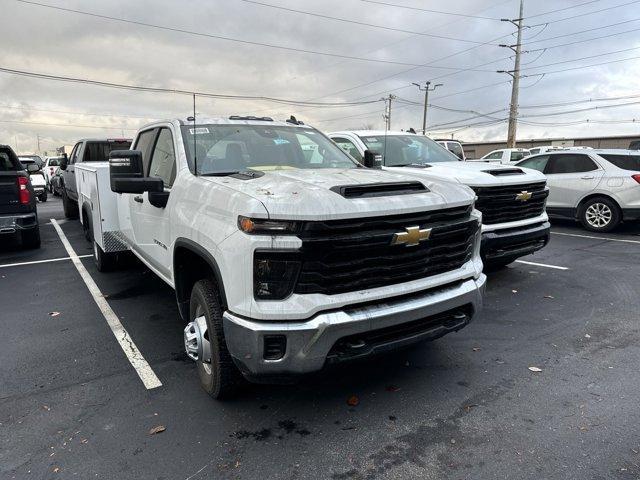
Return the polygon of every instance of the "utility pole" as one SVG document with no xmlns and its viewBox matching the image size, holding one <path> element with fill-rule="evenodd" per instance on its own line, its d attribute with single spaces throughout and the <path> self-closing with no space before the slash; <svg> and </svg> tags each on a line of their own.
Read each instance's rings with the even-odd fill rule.
<svg viewBox="0 0 640 480">
<path fill-rule="evenodd" d="M 35 153 L 40 154 L 40 137 L 38 133 L 37 136 L 37 152 Z"/>
<path fill-rule="evenodd" d="M 520 0 L 519 17 L 516 19 L 501 19 L 510 23 L 517 27 L 517 41 L 515 45 L 500 45 L 501 47 L 508 48 L 515 52 L 514 70 L 510 71 L 498 71 L 498 73 L 508 73 L 512 78 L 512 88 L 508 129 L 507 147 L 512 148 L 516 146 L 518 104 L 520 73 L 520 64 L 522 37 L 524 4 L 524 0 Z"/>
<path fill-rule="evenodd" d="M 390 131 L 391 127 L 391 118 L 392 100 L 396 99 L 397 97 L 390 93 L 388 97 L 383 97 L 382 99 L 385 103 L 385 112 L 384 116 L 385 122 L 385 129 Z"/>
<path fill-rule="evenodd" d="M 427 111 L 428 105 L 428 100 L 429 92 L 434 90 L 438 87 L 443 86 L 443 84 L 436 84 L 431 88 L 431 82 L 428 80 L 423 88 L 419 83 L 413 83 L 413 85 L 417 86 L 419 90 L 425 92 L 424 103 L 423 119 L 422 130 L 422 134 L 425 135 L 426 133 Z"/>
</svg>

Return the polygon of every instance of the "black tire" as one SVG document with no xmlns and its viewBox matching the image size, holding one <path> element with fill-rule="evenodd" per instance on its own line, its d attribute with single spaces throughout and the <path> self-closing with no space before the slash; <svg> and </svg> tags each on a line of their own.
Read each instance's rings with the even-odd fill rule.
<svg viewBox="0 0 640 480">
<path fill-rule="evenodd" d="M 207 324 L 207 336 L 211 346 L 211 363 L 205 364 L 201 361 L 196 362 L 202 388 L 211 396 L 216 399 L 222 399 L 232 397 L 244 381 L 242 376 L 233 361 L 228 351 L 224 334 L 222 319 L 223 310 L 218 291 L 213 281 L 206 279 L 197 281 L 192 290 L 190 300 L 190 322 L 198 316 L 204 314 Z"/>
<path fill-rule="evenodd" d="M 41 244 L 41 240 L 40 236 L 39 225 L 34 228 L 29 230 L 22 231 L 21 238 L 23 247 L 30 249 L 35 249 L 40 248 Z"/>
<path fill-rule="evenodd" d="M 38 197 L 41 202 L 46 202 L 48 198 L 48 193 L 46 189 L 45 189 L 42 194 Z"/>
<path fill-rule="evenodd" d="M 85 239 L 89 242 L 93 242 L 92 221 L 91 216 L 88 214 L 86 209 L 83 209 L 82 222 L 83 230 Z"/>
<path fill-rule="evenodd" d="M 578 218 L 585 229 L 595 232 L 609 232 L 618 226 L 622 219 L 622 215 L 619 207 L 614 201 L 606 197 L 594 197 L 583 203 L 579 209 L 578 214 Z"/>
<path fill-rule="evenodd" d="M 68 198 L 65 188 L 63 186 L 62 191 L 62 198 L 63 208 L 64 214 L 67 219 L 73 219 L 78 217 L 78 207 L 77 203 L 72 200 Z"/>
<path fill-rule="evenodd" d="M 105 272 L 112 271 L 115 267 L 117 263 L 117 255 L 114 253 L 105 253 L 99 245 L 94 241 L 93 244 L 94 255 L 93 253 L 94 260 L 96 267 L 99 272 Z"/>
</svg>

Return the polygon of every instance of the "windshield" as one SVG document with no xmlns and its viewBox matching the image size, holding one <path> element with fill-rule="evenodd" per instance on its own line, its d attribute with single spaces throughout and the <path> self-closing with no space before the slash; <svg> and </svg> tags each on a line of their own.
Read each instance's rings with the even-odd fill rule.
<svg viewBox="0 0 640 480">
<path fill-rule="evenodd" d="M 409 134 L 405 135 L 395 135 L 367 136 L 361 138 L 369 150 L 384 155 L 384 166 L 400 166 L 446 162 L 458 162 L 459 158 L 446 149 L 429 138 L 417 135 Z"/>
<path fill-rule="evenodd" d="M 182 132 L 189 165 L 193 165 L 194 138 L 197 157 L 198 175 L 212 175 L 237 172 L 249 169 L 265 171 L 296 169 L 341 168 L 357 168 L 358 164 L 332 142 L 319 132 L 311 128 L 306 128 L 264 125 L 224 125 L 206 124 L 208 125 L 182 126 Z"/>
<path fill-rule="evenodd" d="M 58 156 L 57 158 L 53 158 L 49 159 L 48 164 L 50 166 L 59 166 L 59 162 L 60 158 Z"/>
</svg>

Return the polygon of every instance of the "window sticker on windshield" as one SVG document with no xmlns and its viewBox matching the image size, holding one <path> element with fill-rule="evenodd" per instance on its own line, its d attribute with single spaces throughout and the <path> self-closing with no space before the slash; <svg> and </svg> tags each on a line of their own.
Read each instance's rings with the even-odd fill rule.
<svg viewBox="0 0 640 480">
<path fill-rule="evenodd" d="M 194 129 L 195 128 L 190 128 L 189 131 L 191 135 L 198 134 L 206 134 L 210 133 L 208 128 L 204 127 L 197 127 Z"/>
<path fill-rule="evenodd" d="M 273 140 L 276 145 L 280 145 L 287 144 L 291 143 L 288 140 L 280 138 L 277 138 Z"/>
</svg>

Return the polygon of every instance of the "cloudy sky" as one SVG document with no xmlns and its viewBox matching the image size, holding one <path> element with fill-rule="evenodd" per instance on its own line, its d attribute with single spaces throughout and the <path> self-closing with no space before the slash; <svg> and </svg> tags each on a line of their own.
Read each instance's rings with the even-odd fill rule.
<svg viewBox="0 0 640 480">
<path fill-rule="evenodd" d="M 497 44 L 515 44 L 514 27 L 500 18 L 517 18 L 519 0 L 181 0 L 99 0 L 36 0 L 37 4 L 15 0 L 0 0 L 2 42 L 0 68 L 132 85 L 247 96 L 265 96 L 291 100 L 331 103 L 375 101 L 391 93 L 398 97 L 392 104 L 392 129 L 421 128 L 423 95 L 412 82 L 444 83 L 430 96 L 429 130 L 434 136 L 453 135 L 464 140 L 505 139 L 506 125 L 511 88 L 510 76 L 495 71 L 513 69 L 512 52 Z M 640 134 L 640 124 L 620 123 L 640 118 L 640 0 L 525 0 L 522 79 L 519 138 Z M 192 98 L 170 93 L 150 93 L 26 77 L 0 72 L 0 142 L 16 146 L 21 152 L 34 151 L 38 134 L 42 151 L 88 136 L 132 136 L 137 127 L 154 119 L 190 115 Z M 230 100 L 202 98 L 197 101 L 197 112 L 209 115 L 252 114 L 286 118 L 291 114 L 325 131 L 362 127 L 384 128 L 383 102 L 343 106 L 294 106 L 256 100 Z"/>
</svg>

